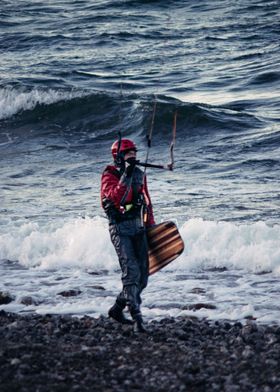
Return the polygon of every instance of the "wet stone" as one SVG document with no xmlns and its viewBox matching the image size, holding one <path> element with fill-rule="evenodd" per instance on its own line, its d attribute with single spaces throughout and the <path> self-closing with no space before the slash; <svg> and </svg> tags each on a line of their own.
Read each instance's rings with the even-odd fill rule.
<svg viewBox="0 0 280 392">
<path fill-rule="evenodd" d="M 39 304 L 38 298 L 37 300 L 36 298 L 29 296 L 25 296 L 20 299 L 20 303 L 27 306 L 34 305 L 35 305 L 35 306 Z"/>
<path fill-rule="evenodd" d="M 82 293 L 80 290 L 72 289 L 70 290 L 66 290 L 58 293 L 57 295 L 60 295 L 64 297 L 78 296 L 79 295 Z"/>
<path fill-rule="evenodd" d="M 275 392 L 280 390 L 280 379 L 278 375 L 280 366 L 279 348 L 274 341 L 279 338 L 275 328 L 248 324 L 243 326 L 225 321 L 214 323 L 206 320 L 187 317 L 169 318 L 148 323 L 149 334 L 134 334 L 131 326 L 122 326 L 105 317 L 93 318 L 86 316 L 79 318 L 66 316 L 34 315 L 21 316 L 1 311 L 0 316 L 1 335 L 6 337 L 0 340 L 0 384 L 3 391 L 17 390 L 29 391 L 31 385 L 39 392 L 52 390 L 79 391 L 110 391 L 114 392 L 125 391 L 190 391 L 194 392 L 215 391 L 271 391 Z M 254 338 L 255 342 L 248 342 L 247 338 Z"/>
<path fill-rule="evenodd" d="M 105 291 L 106 290 L 103 286 L 97 285 L 92 285 L 88 287 L 92 288 L 90 289 Z"/>
<path fill-rule="evenodd" d="M 185 310 L 199 310 L 204 308 L 205 309 L 216 309 L 216 306 L 212 304 L 200 303 L 195 303 L 197 304 L 192 304 L 183 306 L 182 309 Z"/>
<path fill-rule="evenodd" d="M 8 304 L 14 300 L 14 297 L 12 296 L 8 293 L 7 293 L 0 291 L 0 305 L 3 305 Z"/>
</svg>

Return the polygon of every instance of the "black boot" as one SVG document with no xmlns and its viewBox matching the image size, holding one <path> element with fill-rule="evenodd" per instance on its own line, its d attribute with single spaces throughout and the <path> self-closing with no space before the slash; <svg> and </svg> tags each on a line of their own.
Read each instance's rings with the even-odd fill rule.
<svg viewBox="0 0 280 392">
<path fill-rule="evenodd" d="M 141 313 L 134 315 L 133 320 L 134 318 L 134 332 L 139 333 L 146 333 L 147 331 L 147 330 L 144 325 Z"/>
<path fill-rule="evenodd" d="M 109 309 L 108 313 L 109 317 L 113 318 L 115 320 L 120 323 L 124 324 L 128 324 L 132 325 L 133 323 L 133 321 L 126 318 L 123 313 L 123 308 L 121 307 L 116 303 Z"/>
</svg>

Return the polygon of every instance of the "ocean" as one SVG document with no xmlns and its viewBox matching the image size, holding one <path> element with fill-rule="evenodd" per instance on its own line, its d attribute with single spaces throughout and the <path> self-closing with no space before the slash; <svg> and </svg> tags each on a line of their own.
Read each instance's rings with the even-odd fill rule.
<svg viewBox="0 0 280 392">
<path fill-rule="evenodd" d="M 149 162 L 164 165 L 169 162 L 174 112 L 177 112 L 177 132 L 174 152 L 175 170 L 147 169 L 148 184 L 157 223 L 168 220 L 176 222 L 185 243 L 185 252 L 163 270 L 151 276 L 143 297 L 143 314 L 148 320 L 189 315 L 216 320 L 239 320 L 254 319 L 261 323 L 279 323 L 280 317 L 280 190 L 280 0 L 198 0 L 44 0 L 2 0 L 0 6 L 0 269 L 0 290 L 13 298 L 12 303 L 0 305 L 0 309 L 20 313 L 87 315 L 93 316 L 106 315 L 121 287 L 119 264 L 108 235 L 108 223 L 100 204 L 100 177 L 104 168 L 111 160 L 110 147 L 120 132 L 137 143 L 139 160 L 145 160 L 147 149 L 147 134 L 151 127 L 154 102 L 157 102 Z M 59 294 L 68 289 L 77 295 L 65 297 Z"/>
</svg>

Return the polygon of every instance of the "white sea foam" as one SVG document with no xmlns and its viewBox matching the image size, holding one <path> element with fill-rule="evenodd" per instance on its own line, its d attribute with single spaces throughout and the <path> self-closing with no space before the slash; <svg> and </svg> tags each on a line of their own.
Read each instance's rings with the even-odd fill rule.
<svg viewBox="0 0 280 392">
<path fill-rule="evenodd" d="M 23 265 L 27 267 L 39 267 L 43 269 L 49 269 L 67 267 L 74 267 L 104 269 L 112 269 L 116 266 L 114 250 L 110 240 L 106 220 L 99 218 L 92 219 L 88 218 L 84 219 L 80 218 L 64 222 L 60 227 L 56 227 L 52 224 L 46 227 L 40 227 L 35 223 L 28 223 L 14 229 L 12 233 L 5 234 L 0 237 L 0 259 L 8 259 L 14 261 L 18 261 Z"/>
<path fill-rule="evenodd" d="M 271 227 L 262 222 L 241 225 L 230 222 L 216 222 L 193 219 L 186 222 L 180 229 L 186 247 L 184 253 L 175 261 L 160 272 L 150 277 L 148 286 L 143 293 L 143 312 L 148 319 L 155 319 L 170 316 L 183 316 L 194 315 L 211 319 L 243 320 L 247 317 L 253 317 L 264 323 L 278 321 L 280 316 L 279 303 L 280 284 L 278 275 L 280 271 L 279 242 L 280 226 Z M 16 299 L 9 304 L 0 306 L 7 311 L 88 315 L 105 315 L 121 289 L 120 273 L 117 258 L 109 237 L 107 221 L 100 217 L 63 220 L 44 224 L 31 222 L 27 223 L 11 221 L 0 227 L 7 232 L 0 235 L 0 259 L 17 260 L 20 264 L 2 262 L 0 291 L 7 291 Z M 60 292 L 77 289 L 79 294 L 73 297 L 62 297 Z M 33 297 L 34 303 L 24 305 L 21 298 Z M 255 274 L 259 271 L 274 271 L 268 274 Z M 217 270 L 212 267 L 226 267 L 228 270 Z M 196 307 L 196 303 L 203 306 Z"/>
<path fill-rule="evenodd" d="M 201 219 L 193 219 L 186 222 L 180 229 L 181 234 L 185 242 L 186 248 L 184 253 L 177 263 L 172 264 L 172 267 L 180 269 L 223 267 L 237 269 L 243 269 L 252 272 L 260 272 L 267 271 L 280 272 L 280 249 L 279 245 L 280 229 L 280 225 L 269 226 L 264 222 L 257 222 L 248 224 L 237 224 L 230 222 L 225 222 L 205 221 Z"/>
<path fill-rule="evenodd" d="M 9 229 L 9 233 L 0 235 L 0 259 L 16 260 L 26 267 L 38 267 L 45 269 L 68 267 L 88 268 L 113 270 L 116 266 L 116 256 L 108 234 L 107 220 L 96 217 L 83 219 L 81 218 L 64 221 L 57 224 L 51 223 L 47 226 L 41 227 L 36 223 L 27 223 Z M 176 261 L 168 266 L 166 270 L 179 271 L 186 271 L 207 269 L 215 267 L 225 267 L 231 269 L 243 269 L 250 272 L 272 271 L 276 273 L 280 273 L 280 249 L 279 245 L 280 231 L 280 225 L 270 226 L 263 222 L 259 222 L 241 225 L 230 222 L 223 222 L 205 221 L 201 219 L 193 219 L 186 222 L 180 229 L 181 234 L 185 243 L 185 251 Z"/>
<path fill-rule="evenodd" d="M 43 104 L 47 105 L 61 101 L 66 100 L 70 100 L 74 98 L 80 97 L 86 94 L 76 91 L 65 91 L 49 89 L 48 90 L 38 89 L 33 89 L 29 91 L 20 91 L 16 89 L 12 88 L 0 88 L 0 120 L 3 119 L 8 118 L 19 112 L 27 110 L 32 110 L 38 105 Z"/>
</svg>

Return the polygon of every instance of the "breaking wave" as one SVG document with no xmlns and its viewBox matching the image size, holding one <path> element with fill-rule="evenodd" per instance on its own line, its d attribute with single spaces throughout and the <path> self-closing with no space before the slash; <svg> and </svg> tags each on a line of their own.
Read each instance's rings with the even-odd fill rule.
<svg viewBox="0 0 280 392">
<path fill-rule="evenodd" d="M 22 265 L 28 268 L 52 269 L 75 268 L 98 270 L 115 270 L 119 268 L 115 253 L 108 234 L 107 222 L 103 217 L 72 219 L 56 225 L 53 223 L 41 228 L 37 223 L 22 224 L 10 233 L 0 235 L 0 259 L 5 260 L 17 261 Z M 239 269 L 255 273 L 271 271 L 275 273 L 280 273 L 280 251 L 279 247 L 280 225 L 270 226 L 263 222 L 258 222 L 242 225 L 230 222 L 222 222 L 208 221 L 201 219 L 192 219 L 187 221 L 181 226 L 180 231 L 185 243 L 185 251 L 179 258 L 166 268 L 173 270 L 200 270 L 212 268 L 220 268 Z"/>
<path fill-rule="evenodd" d="M 43 129 L 44 137 L 48 133 L 56 132 L 58 127 L 71 130 L 71 134 L 90 133 L 94 130 L 98 139 L 109 138 L 119 130 L 128 135 L 132 134 L 145 136 L 150 127 L 154 101 L 154 96 L 141 96 L 133 94 L 124 96 L 112 93 L 90 92 L 83 90 L 79 91 L 75 90 L 68 91 L 51 89 L 46 90 L 40 89 L 33 89 L 29 91 L 25 91 L 14 88 L 1 88 L 0 93 L 0 119 L 2 123 L 2 129 L 11 134 L 20 128 L 20 134 L 23 138 L 25 129 L 28 133 L 31 128 L 37 136 Z M 193 132 L 203 134 L 224 130 L 235 132 L 246 129 L 258 128 L 264 125 L 260 119 L 237 108 L 231 108 L 197 103 L 183 102 L 178 99 L 165 96 L 157 96 L 157 108 L 154 126 L 154 132 L 163 135 L 170 135 L 175 111 L 177 111 L 177 128 L 178 134 L 184 136 Z"/>
<path fill-rule="evenodd" d="M 35 109 L 39 105 L 50 105 L 62 101 L 69 101 L 75 98 L 81 97 L 86 94 L 82 92 L 57 90 L 51 89 L 47 90 L 39 89 L 34 88 L 29 91 L 25 91 L 19 90 L 12 88 L 0 88 L 0 120 L 6 119 L 15 115 L 16 114 Z"/>
</svg>

